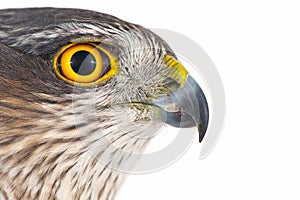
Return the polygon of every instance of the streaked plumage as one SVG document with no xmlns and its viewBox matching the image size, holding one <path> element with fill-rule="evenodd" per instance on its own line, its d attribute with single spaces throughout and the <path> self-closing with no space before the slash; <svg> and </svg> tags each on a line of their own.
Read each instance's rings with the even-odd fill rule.
<svg viewBox="0 0 300 200">
<path fill-rule="evenodd" d="M 155 99 L 165 98 L 168 92 L 177 90 L 180 84 L 173 79 L 179 71 L 166 65 L 165 55 L 175 56 L 169 46 L 161 39 L 150 31 L 140 26 L 126 22 L 112 16 L 91 11 L 71 9 L 63 9 L 46 8 L 38 9 L 0 10 L 0 177 L 0 198 L 7 199 L 99 199 L 108 200 L 113 199 L 123 177 L 122 173 L 108 167 L 106 165 L 114 166 L 131 165 L 128 160 L 131 153 L 141 153 L 152 136 L 163 123 L 163 109 L 153 103 L 148 103 Z M 57 78 L 53 68 L 53 60 L 59 50 L 69 43 L 84 43 L 91 42 L 99 44 L 116 57 L 119 73 L 99 84 L 87 87 L 75 86 Z M 208 117 L 205 98 L 201 97 L 205 106 L 200 108 L 201 117 L 197 119 L 203 129 L 201 134 L 205 133 Z M 180 108 L 167 111 L 180 113 Z"/>
</svg>

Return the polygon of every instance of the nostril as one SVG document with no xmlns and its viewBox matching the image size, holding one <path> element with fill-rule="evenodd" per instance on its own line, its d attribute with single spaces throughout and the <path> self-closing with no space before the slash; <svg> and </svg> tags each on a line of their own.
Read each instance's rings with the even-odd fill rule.
<svg viewBox="0 0 300 200">
<path fill-rule="evenodd" d="M 179 88 L 180 86 L 180 84 L 176 81 L 174 79 L 167 77 L 169 78 L 167 78 L 162 82 L 163 86 L 171 91 L 173 91 Z"/>
</svg>

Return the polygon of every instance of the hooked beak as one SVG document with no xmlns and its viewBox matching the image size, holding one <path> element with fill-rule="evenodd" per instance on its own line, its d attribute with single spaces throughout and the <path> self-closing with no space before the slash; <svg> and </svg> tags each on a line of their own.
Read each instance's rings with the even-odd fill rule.
<svg viewBox="0 0 300 200">
<path fill-rule="evenodd" d="M 209 117 L 209 111 L 207 101 L 205 96 L 202 90 L 195 80 L 187 73 L 186 81 L 182 87 L 175 91 L 159 97 L 151 102 L 162 110 L 161 111 L 165 114 L 164 122 L 175 127 L 182 128 L 197 127 L 199 135 L 199 143 L 203 140 L 208 127 Z"/>
</svg>

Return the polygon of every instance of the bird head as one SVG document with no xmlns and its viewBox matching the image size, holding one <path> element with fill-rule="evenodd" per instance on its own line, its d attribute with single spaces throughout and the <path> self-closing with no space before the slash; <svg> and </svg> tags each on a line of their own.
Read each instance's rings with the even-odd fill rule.
<svg viewBox="0 0 300 200">
<path fill-rule="evenodd" d="M 0 162 L 3 166 L 0 175 L 9 183 L 16 181 L 26 183 L 34 180 L 37 188 L 16 189 L 16 185 L 6 186 L 7 192 L 17 197 L 22 194 L 27 194 L 30 200 L 33 195 L 65 196 L 60 184 L 74 181 L 72 186 L 66 186 L 64 190 L 77 196 L 81 188 L 80 195 L 97 195 L 109 199 L 115 187 L 103 187 L 103 185 L 116 183 L 118 178 L 105 165 L 113 163 L 122 164 L 127 158 L 122 152 L 137 153 L 143 150 L 151 137 L 165 124 L 181 128 L 198 127 L 200 142 L 205 134 L 208 124 L 208 106 L 205 96 L 200 87 L 185 68 L 177 59 L 175 54 L 166 42 L 149 30 L 138 25 L 126 22 L 110 15 L 74 9 L 42 8 L 38 9 L 0 10 L 0 62 L 0 93 L 0 119 L 0 147 L 4 150 L 0 154 Z M 99 160 L 105 160 L 104 165 L 98 164 Z M 85 187 L 86 182 L 91 183 L 90 188 Z M 98 188 L 95 194 L 88 191 Z M 52 188 L 47 188 L 46 183 L 50 184 Z M 87 180 L 79 183 L 81 178 Z"/>
</svg>

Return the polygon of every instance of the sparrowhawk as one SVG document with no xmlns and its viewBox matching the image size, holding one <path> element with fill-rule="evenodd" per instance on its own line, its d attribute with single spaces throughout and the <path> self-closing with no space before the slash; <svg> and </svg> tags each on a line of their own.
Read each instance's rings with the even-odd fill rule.
<svg viewBox="0 0 300 200">
<path fill-rule="evenodd" d="M 99 199 L 108 200 L 113 199 L 123 177 L 122 172 L 113 169 L 108 165 L 120 166 L 125 165 L 131 154 L 142 153 L 149 141 L 161 125 L 167 124 L 177 127 L 198 127 L 201 142 L 208 126 L 208 105 L 204 94 L 197 83 L 178 60 L 175 54 L 165 41 L 149 30 L 139 25 L 127 22 L 109 15 L 87 10 L 47 8 L 28 8 L 0 10 L 0 198 L 13 200 L 54 199 L 64 200 L 69 199 Z M 193 104 L 187 103 L 192 99 Z"/>
</svg>

